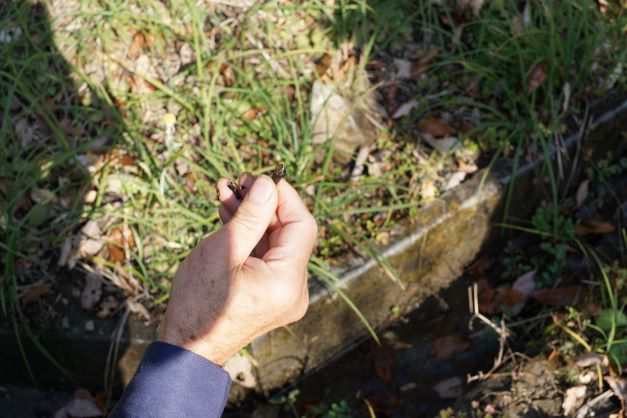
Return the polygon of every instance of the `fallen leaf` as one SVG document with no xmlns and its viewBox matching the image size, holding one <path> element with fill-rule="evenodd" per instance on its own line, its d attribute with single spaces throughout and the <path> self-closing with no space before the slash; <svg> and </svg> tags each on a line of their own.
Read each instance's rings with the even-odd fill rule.
<svg viewBox="0 0 627 418">
<path fill-rule="evenodd" d="M 570 416 L 582 405 L 585 398 L 586 392 L 586 386 L 575 386 L 567 389 L 562 406 L 564 412 L 564 416 Z"/>
<path fill-rule="evenodd" d="M 472 173 L 476 172 L 478 170 L 478 166 L 474 163 L 466 163 L 464 160 L 460 159 L 457 161 L 457 165 L 459 170 L 469 174 Z"/>
<path fill-rule="evenodd" d="M 459 143 L 458 139 L 455 137 L 447 137 L 439 139 L 435 139 L 432 135 L 425 133 L 420 136 L 429 144 L 429 145 L 438 151 L 443 154 L 450 150 Z"/>
<path fill-rule="evenodd" d="M 608 360 L 607 356 L 596 353 L 586 353 L 579 356 L 575 359 L 575 363 L 578 367 L 585 368 L 597 365 L 597 364 L 604 365 L 608 365 Z"/>
<path fill-rule="evenodd" d="M 531 296 L 535 289 L 535 280 L 536 270 L 534 269 L 522 275 L 516 280 L 512 286 L 512 290 L 521 294 L 522 298 L 521 301 L 512 306 L 508 308 L 508 315 L 514 316 L 520 313 L 524 306 L 527 298 Z"/>
<path fill-rule="evenodd" d="M 45 282 L 32 287 L 27 290 L 21 294 L 20 298 L 21 298 L 23 304 L 27 304 L 30 303 L 35 302 L 45 295 L 49 294 L 52 289 L 52 282 Z"/>
<path fill-rule="evenodd" d="M 534 281 L 536 274 L 537 270 L 534 269 L 520 276 L 514 283 L 511 288 L 521 293 L 523 296 L 528 297 L 532 294 L 535 289 L 535 281 Z"/>
<path fill-rule="evenodd" d="M 265 109 L 261 108 L 251 108 L 244 112 L 243 117 L 248 120 L 254 120 L 258 118 L 259 116 L 265 112 Z"/>
<path fill-rule="evenodd" d="M 100 301 L 102 294 L 102 282 L 99 277 L 95 274 L 87 274 L 85 278 L 86 282 L 81 295 L 81 306 L 83 309 L 90 310 Z"/>
<path fill-rule="evenodd" d="M 482 255 L 466 268 L 466 274 L 474 278 L 480 278 L 485 277 L 486 272 L 491 268 L 494 262 L 493 258 L 486 255 Z"/>
<path fill-rule="evenodd" d="M 418 130 L 423 134 L 429 134 L 435 137 L 443 137 L 450 136 L 456 133 L 456 130 L 441 119 L 434 117 L 428 117 L 430 118 L 423 119 L 418 126 Z"/>
<path fill-rule="evenodd" d="M 325 53 L 322 57 L 315 62 L 316 72 L 319 77 L 321 77 L 325 75 L 330 67 L 332 62 L 332 58 L 330 54 L 326 53 Z"/>
<path fill-rule="evenodd" d="M 126 261 L 126 255 L 125 248 L 134 249 L 135 245 L 134 237 L 131 230 L 127 227 L 121 226 L 111 230 L 108 235 L 108 242 L 107 247 L 109 254 L 109 261 L 116 263 L 122 263 Z"/>
<path fill-rule="evenodd" d="M 462 171 L 458 171 L 458 172 L 453 173 L 447 182 L 444 188 L 444 190 L 450 190 L 459 185 L 466 177 L 466 173 Z"/>
<path fill-rule="evenodd" d="M 532 94 L 536 89 L 540 87 L 540 85 L 548 79 L 547 74 L 546 76 L 545 70 L 546 64 L 542 61 L 535 64 L 532 69 L 529 75 L 528 80 L 528 86 L 527 93 Z"/>
<path fill-rule="evenodd" d="M 77 253 L 80 257 L 87 257 L 96 255 L 103 247 L 103 243 L 102 242 L 90 239 L 81 239 L 81 241 Z"/>
<path fill-rule="evenodd" d="M 140 55 L 141 55 L 147 44 L 145 35 L 141 31 L 137 31 L 133 36 L 132 41 L 127 53 L 128 57 L 134 60 L 138 59 Z"/>
<path fill-rule="evenodd" d="M 586 293 L 586 288 L 580 285 L 569 286 L 560 288 L 539 290 L 533 292 L 532 297 L 539 302 L 548 306 L 556 306 L 573 305 L 583 300 Z"/>
<path fill-rule="evenodd" d="M 580 224 L 575 225 L 574 230 L 575 234 L 579 236 L 584 236 L 596 234 L 606 234 L 613 233 L 615 230 L 614 226 L 610 223 L 605 221 L 601 221 L 592 219 L 582 219 Z"/>
<path fill-rule="evenodd" d="M 411 78 L 412 74 L 412 62 L 408 60 L 395 58 L 393 62 L 396 68 L 396 77 L 400 79 L 407 79 Z"/>
<path fill-rule="evenodd" d="M 437 192 L 437 189 L 434 183 L 431 179 L 424 179 L 421 183 L 420 193 L 422 198 L 426 200 L 430 199 L 436 196 Z"/>
<path fill-rule="evenodd" d="M 408 115 L 413 109 L 419 105 L 418 101 L 413 99 L 399 106 L 392 116 L 392 119 L 397 119 Z"/>
<path fill-rule="evenodd" d="M 463 392 L 463 380 L 458 377 L 453 377 L 444 380 L 436 384 L 433 388 L 439 396 L 443 399 L 453 399 L 459 397 Z"/>
<path fill-rule="evenodd" d="M 488 314 L 495 314 L 502 313 L 504 309 L 512 308 L 521 302 L 524 298 L 522 293 L 510 288 L 499 288 L 495 289 L 484 279 L 477 281 L 479 290 L 478 298 L 479 308 L 481 312 Z"/>
<path fill-rule="evenodd" d="M 589 185 L 590 181 L 588 180 L 584 180 L 580 185 L 578 188 L 576 195 L 576 208 L 579 208 L 587 198 L 589 191 Z"/>
<path fill-rule="evenodd" d="M 438 338 L 434 342 L 430 353 L 440 360 L 446 360 L 451 358 L 457 354 L 466 351 L 471 346 L 471 342 L 462 335 L 460 334 L 454 334 Z"/>
</svg>

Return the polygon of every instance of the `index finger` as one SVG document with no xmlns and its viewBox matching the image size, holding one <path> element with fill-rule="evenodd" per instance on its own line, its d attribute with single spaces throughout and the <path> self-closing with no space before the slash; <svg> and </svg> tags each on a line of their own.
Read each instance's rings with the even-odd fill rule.
<svg viewBox="0 0 627 418">
<path fill-rule="evenodd" d="M 317 233 L 317 226 L 316 222 L 297 192 L 288 182 L 283 179 L 277 185 L 279 199 L 277 208 L 278 228 L 271 233 L 269 239 L 270 248 L 262 259 L 269 264 L 278 262 L 292 264 L 305 268 L 314 247 Z"/>
</svg>

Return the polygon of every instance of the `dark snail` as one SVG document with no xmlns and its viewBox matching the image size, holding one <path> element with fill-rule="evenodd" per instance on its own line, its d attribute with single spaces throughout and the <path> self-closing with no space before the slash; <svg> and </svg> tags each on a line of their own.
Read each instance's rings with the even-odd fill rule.
<svg viewBox="0 0 627 418">
<path fill-rule="evenodd" d="M 286 170 L 284 165 L 281 164 L 276 166 L 272 173 L 270 173 L 270 176 L 276 185 L 282 178 L 284 178 L 286 174 Z M 243 196 L 243 191 L 245 187 L 241 185 L 231 182 L 226 186 L 233 192 L 235 196 L 238 200 L 242 200 Z"/>
</svg>

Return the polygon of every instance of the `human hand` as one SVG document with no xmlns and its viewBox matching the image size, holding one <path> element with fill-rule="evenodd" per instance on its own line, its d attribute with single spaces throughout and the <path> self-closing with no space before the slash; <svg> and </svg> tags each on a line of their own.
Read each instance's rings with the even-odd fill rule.
<svg viewBox="0 0 627 418">
<path fill-rule="evenodd" d="M 221 365 L 255 338 L 273 329 L 298 320 L 303 317 L 308 307 L 307 263 L 314 246 L 317 230 L 316 222 L 294 188 L 282 179 L 276 186 L 270 177 L 263 175 L 256 178 L 246 173 L 241 179 L 246 194 L 240 203 L 227 186 L 228 180 L 220 179 L 217 185 L 221 203 L 220 216 L 225 226 L 202 241 L 189 255 L 180 266 L 172 285 L 168 307 L 158 331 L 157 339 L 189 350 Z"/>
</svg>

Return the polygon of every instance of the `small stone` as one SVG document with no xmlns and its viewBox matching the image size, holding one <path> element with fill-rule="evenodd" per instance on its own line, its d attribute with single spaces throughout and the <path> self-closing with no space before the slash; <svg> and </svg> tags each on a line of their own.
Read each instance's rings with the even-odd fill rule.
<svg viewBox="0 0 627 418">
<path fill-rule="evenodd" d="M 69 319 L 67 317 L 63 317 L 61 324 L 62 328 L 67 329 L 70 327 Z"/>
<path fill-rule="evenodd" d="M 94 202 L 96 202 L 95 201 L 97 197 L 97 192 L 94 190 L 90 190 L 85 194 L 84 199 L 84 203 L 90 204 Z"/>
<path fill-rule="evenodd" d="M 94 320 L 89 320 L 85 323 L 85 327 L 84 327 L 86 331 L 90 331 L 91 332 L 95 330 Z"/>
</svg>

